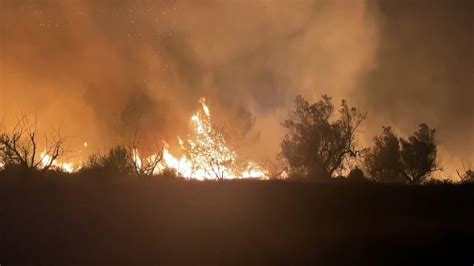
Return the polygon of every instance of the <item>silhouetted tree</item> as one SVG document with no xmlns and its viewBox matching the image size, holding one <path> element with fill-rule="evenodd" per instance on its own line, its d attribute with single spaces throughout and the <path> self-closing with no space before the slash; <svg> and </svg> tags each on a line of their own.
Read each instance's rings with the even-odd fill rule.
<svg viewBox="0 0 474 266">
<path fill-rule="evenodd" d="M 439 170 L 436 159 L 437 155 L 437 145 L 435 137 L 435 129 L 431 129 L 425 124 L 420 124 L 418 131 L 408 138 L 408 140 L 400 139 L 401 147 L 401 156 L 404 167 L 404 174 L 409 183 L 421 183 L 426 180 L 426 178 L 430 176 L 432 172 Z"/>
<path fill-rule="evenodd" d="M 437 150 L 435 135 L 435 129 L 431 129 L 425 124 L 420 124 L 418 130 L 406 140 L 398 137 L 392 132 L 390 127 L 384 127 L 383 134 L 374 138 L 374 147 L 370 148 L 366 154 L 366 167 L 370 176 L 375 180 L 388 182 L 393 181 L 399 181 L 417 184 L 423 183 L 434 171 L 439 170 L 436 160 Z"/>
<path fill-rule="evenodd" d="M 300 175 L 323 179 L 331 177 L 335 171 L 341 168 L 345 157 L 356 157 L 355 143 L 355 135 L 358 128 L 361 123 L 366 117 L 366 113 L 362 113 L 355 108 L 349 108 L 345 100 L 342 101 L 339 111 L 340 118 L 331 122 L 334 114 L 334 107 L 329 96 L 323 96 L 321 100 L 312 104 L 308 103 L 302 96 L 298 96 L 295 101 L 296 105 L 295 109 L 291 112 L 289 118 L 281 124 L 289 131 L 283 138 L 281 145 L 282 150 L 281 153 L 289 167 L 290 175 Z"/>
<path fill-rule="evenodd" d="M 145 176 L 151 176 L 156 174 L 160 163 L 162 160 L 163 148 L 157 153 L 142 159 L 138 153 L 137 148 L 129 148 L 125 146 L 116 146 L 110 149 L 106 155 L 94 154 L 90 155 L 83 171 L 96 170 L 102 170 L 118 174 Z"/>
<path fill-rule="evenodd" d="M 374 143 L 374 146 L 366 151 L 365 156 L 365 162 L 367 171 L 371 178 L 377 181 L 388 182 L 404 182 L 405 178 L 403 174 L 403 167 L 401 159 L 400 142 L 397 136 L 392 131 L 391 127 L 383 127 L 383 135 L 377 136 L 373 139 Z"/>
</svg>

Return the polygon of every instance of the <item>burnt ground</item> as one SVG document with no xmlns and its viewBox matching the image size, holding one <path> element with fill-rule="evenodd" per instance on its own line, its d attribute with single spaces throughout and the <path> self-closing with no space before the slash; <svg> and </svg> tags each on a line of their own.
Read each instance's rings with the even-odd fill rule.
<svg viewBox="0 0 474 266">
<path fill-rule="evenodd" d="M 438 185 L 416 186 L 390 185 L 341 181 L 332 183 L 271 181 L 192 182 L 169 180 L 69 176 L 49 177 L 0 173 L 0 265 L 169 265 L 424 265 L 472 265 L 474 261 L 474 185 Z"/>
</svg>

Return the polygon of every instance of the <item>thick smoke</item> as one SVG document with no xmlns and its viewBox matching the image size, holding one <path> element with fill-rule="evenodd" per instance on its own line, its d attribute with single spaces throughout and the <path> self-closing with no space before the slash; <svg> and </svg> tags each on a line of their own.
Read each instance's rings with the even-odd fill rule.
<svg viewBox="0 0 474 266">
<path fill-rule="evenodd" d="M 427 121 L 439 129 L 445 154 L 459 154 L 468 158 L 474 144 L 472 118 L 472 70 L 472 35 L 469 29 L 469 11 L 447 1 L 434 4 L 393 1 L 311 1 L 267 0 L 131 1 L 69 1 L 35 0 L 31 1 L 2 1 L 0 12 L 1 27 L 0 44 L 0 112 L 5 114 L 5 122 L 11 124 L 18 112 L 36 113 L 40 124 L 46 126 L 62 125 L 64 133 L 90 142 L 89 149 L 97 149 L 128 141 L 139 132 L 145 145 L 160 144 L 162 139 L 174 143 L 177 134 L 185 135 L 190 115 L 197 106 L 200 97 L 206 97 L 217 123 L 223 126 L 240 146 L 242 152 L 261 159 L 272 156 L 278 151 L 282 129 L 279 124 L 286 115 L 296 94 L 301 94 L 312 100 L 326 93 L 338 100 L 344 98 L 370 112 L 363 138 L 367 141 L 377 132 L 382 124 L 393 124 L 403 133 L 410 133 L 418 122 Z M 464 139 L 465 143 L 450 143 L 454 139 Z"/>
</svg>

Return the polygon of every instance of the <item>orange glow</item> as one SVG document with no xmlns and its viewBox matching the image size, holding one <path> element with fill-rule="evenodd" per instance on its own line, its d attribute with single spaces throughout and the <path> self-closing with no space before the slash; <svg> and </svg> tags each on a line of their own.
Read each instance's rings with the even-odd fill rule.
<svg viewBox="0 0 474 266">
<path fill-rule="evenodd" d="M 152 172 L 158 174 L 167 168 L 173 169 L 180 175 L 186 178 L 202 180 L 211 179 L 228 179 L 251 178 L 268 179 L 268 171 L 256 163 L 251 161 L 241 164 L 237 163 L 237 154 L 227 144 L 222 133 L 215 130 L 212 125 L 210 109 L 205 102 L 205 98 L 201 98 L 199 102 L 201 103 L 201 109 L 192 115 L 191 120 L 193 130 L 193 134 L 189 138 L 185 140 L 178 136 L 180 147 L 184 154 L 179 158 L 175 157 L 169 150 L 169 145 L 164 142 L 163 159 Z M 136 165 L 141 168 L 142 160 L 139 156 L 138 151 L 134 150 L 132 155 Z M 151 161 L 154 157 L 153 156 L 159 156 L 159 153 L 145 159 Z"/>
</svg>

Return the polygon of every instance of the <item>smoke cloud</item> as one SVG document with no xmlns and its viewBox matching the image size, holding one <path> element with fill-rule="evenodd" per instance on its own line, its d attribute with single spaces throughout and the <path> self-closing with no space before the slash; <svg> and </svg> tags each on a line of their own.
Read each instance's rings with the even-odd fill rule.
<svg viewBox="0 0 474 266">
<path fill-rule="evenodd" d="M 135 1 L 129 0 L 105 1 L 69 1 L 37 0 L 32 1 L 2 1 L 0 5 L 0 113 L 5 115 L 4 122 L 11 125 L 19 112 L 36 113 L 39 125 L 46 127 L 61 125 L 65 134 L 79 138 L 76 145 L 88 140 L 90 152 L 128 141 L 139 132 L 144 145 L 160 144 L 162 139 L 175 144 L 176 135 L 186 135 L 191 113 L 197 108 L 199 97 L 206 97 L 217 124 L 222 125 L 239 145 L 239 151 L 257 159 L 272 158 L 279 149 L 279 143 L 283 130 L 280 126 L 296 95 L 301 94 L 312 101 L 324 94 L 331 95 L 337 101 L 346 97 L 350 103 L 368 111 L 369 117 L 361 137 L 366 144 L 384 125 L 394 125 L 402 135 L 411 133 L 419 122 L 427 122 L 439 130 L 443 154 L 467 159 L 474 159 L 473 109 L 472 42 L 470 2 L 432 1 L 389 1 L 263 0 Z"/>
</svg>

